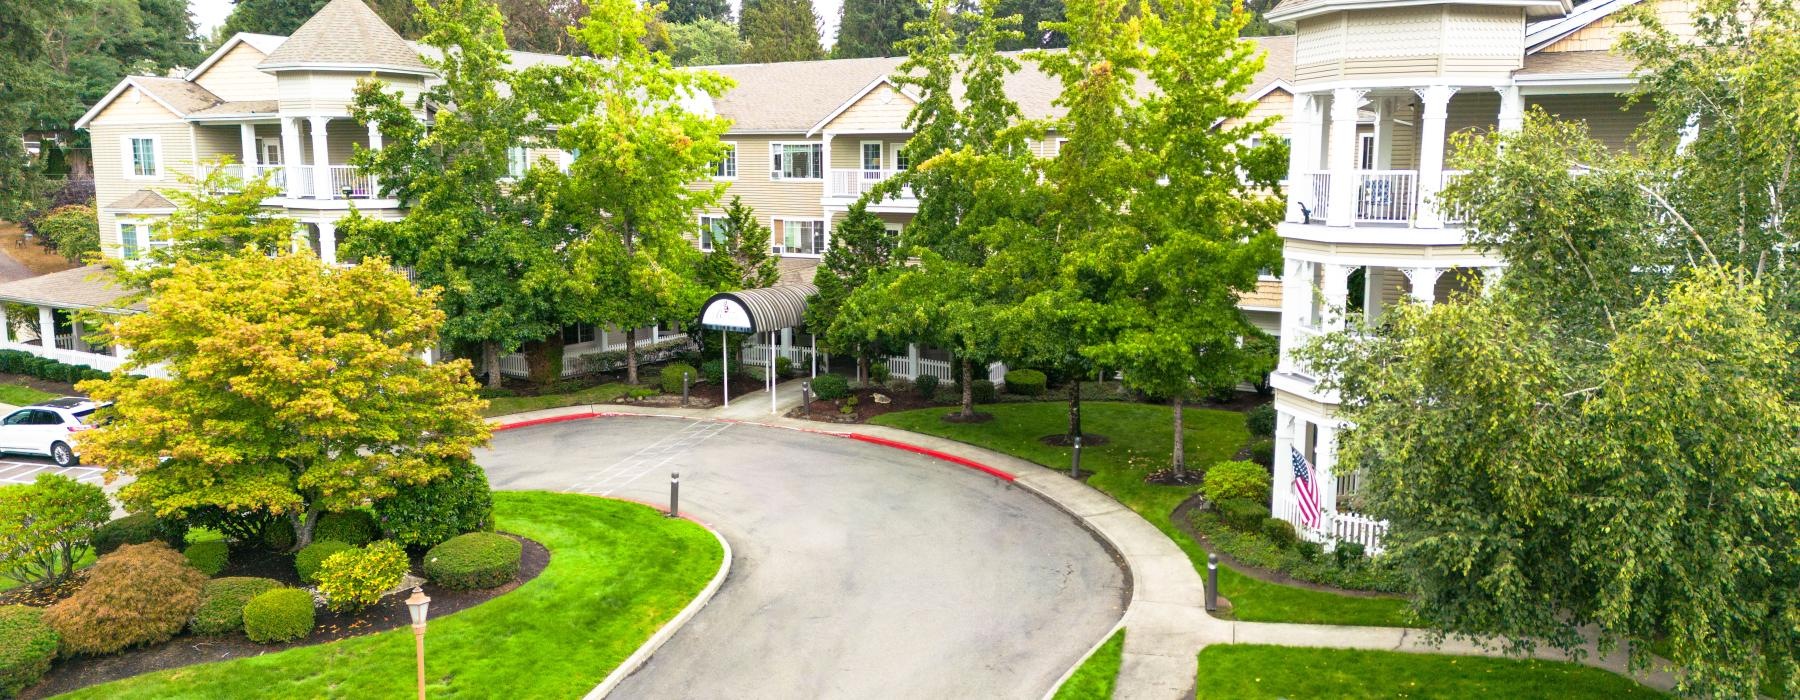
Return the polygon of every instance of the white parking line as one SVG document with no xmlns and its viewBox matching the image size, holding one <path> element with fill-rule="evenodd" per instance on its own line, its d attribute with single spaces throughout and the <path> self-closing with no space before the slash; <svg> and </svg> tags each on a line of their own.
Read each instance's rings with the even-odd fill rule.
<svg viewBox="0 0 1800 700">
<path fill-rule="evenodd" d="M 700 421 L 690 424 L 641 449 L 616 463 L 598 471 L 570 487 L 568 491 L 604 496 L 608 496 L 639 478 L 666 466 L 677 457 L 706 440 L 730 427 L 731 423 Z"/>
<path fill-rule="evenodd" d="M 38 474 L 45 471 L 67 477 L 83 483 L 99 483 L 103 480 L 104 470 L 96 467 L 77 466 L 64 468 L 53 465 L 18 462 L 0 462 L 0 483 L 23 484 L 33 483 Z"/>
</svg>

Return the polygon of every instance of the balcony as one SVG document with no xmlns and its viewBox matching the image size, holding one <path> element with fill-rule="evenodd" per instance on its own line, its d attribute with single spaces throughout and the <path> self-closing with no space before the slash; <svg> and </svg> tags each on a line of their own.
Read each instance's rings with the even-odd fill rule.
<svg viewBox="0 0 1800 700">
<path fill-rule="evenodd" d="M 376 199 L 379 195 L 373 176 L 362 172 L 356 165 L 326 165 L 326 180 L 328 187 L 324 196 L 317 196 L 316 166 L 306 165 L 289 166 L 281 164 L 247 166 L 235 164 L 211 166 L 201 172 L 202 177 L 216 171 L 222 171 L 235 183 L 265 175 L 269 176 L 269 183 L 283 193 L 279 198 L 334 200 L 356 199 L 365 200 Z M 290 192 L 287 185 L 290 171 L 295 179 L 293 188 Z M 227 184 L 226 191 L 239 191 L 239 187 Z"/>
<path fill-rule="evenodd" d="M 1359 224 L 1396 225 L 1411 225 L 1418 214 L 1422 203 L 1418 170 L 1363 170 L 1352 173 L 1354 184 L 1352 221 Z M 1307 198 L 1302 201 L 1311 206 L 1310 217 L 1312 221 L 1324 222 L 1332 219 L 1332 197 L 1333 175 L 1329 172 L 1308 172 L 1304 181 L 1310 184 L 1309 192 L 1294 194 Z"/>
<path fill-rule="evenodd" d="M 901 171 L 889 169 L 832 169 L 828 171 L 826 196 L 831 198 L 856 199 L 871 191 L 883 181 L 898 174 Z M 883 203 L 917 207 L 917 201 L 910 189 L 903 189 L 897 198 L 885 199 Z"/>
</svg>

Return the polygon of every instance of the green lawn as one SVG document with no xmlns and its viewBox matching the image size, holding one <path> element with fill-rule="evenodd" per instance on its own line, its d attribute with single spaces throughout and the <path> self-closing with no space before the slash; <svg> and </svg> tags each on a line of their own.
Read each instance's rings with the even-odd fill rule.
<svg viewBox="0 0 1800 700">
<path fill-rule="evenodd" d="M 29 405 L 59 397 L 59 395 L 20 385 L 10 384 L 0 384 L 0 403 L 22 406 Z"/>
<path fill-rule="evenodd" d="M 610 402 L 626 394 L 632 387 L 622 383 L 606 383 L 571 392 L 533 396 L 507 396 L 488 398 L 489 407 L 481 413 L 486 418 L 536 410 Z"/>
<path fill-rule="evenodd" d="M 1112 697 L 1121 664 L 1125 630 L 1121 628 L 1087 659 L 1082 664 L 1070 678 L 1056 691 L 1055 700 L 1106 700 Z"/>
<path fill-rule="evenodd" d="M 1083 469 L 1096 472 L 1087 483 L 1109 494 L 1159 528 L 1189 555 L 1198 572 L 1205 574 L 1206 551 L 1176 528 L 1171 517 L 1176 506 L 1193 493 L 1194 488 L 1147 484 L 1144 475 L 1167 465 L 1172 441 L 1172 414 L 1167 406 L 1131 403 L 1094 402 L 1083 404 L 1083 431 L 1108 436 L 1108 444 L 1083 449 Z M 1066 404 L 1045 402 L 984 405 L 979 410 L 995 415 L 992 422 L 976 424 L 947 423 L 939 418 L 954 409 L 933 408 L 887 414 L 873 419 L 874 423 L 971 443 L 1061 470 L 1068 469 L 1070 449 L 1042 444 L 1038 437 L 1067 432 Z M 1385 626 L 1411 626 L 1404 601 L 1386 598 L 1357 598 L 1262 582 L 1220 566 L 1220 591 L 1233 605 L 1236 619 L 1258 621 Z M 1199 468 L 1232 457 L 1248 438 L 1241 413 L 1189 408 L 1184 415 L 1187 464 Z"/>
<path fill-rule="evenodd" d="M 430 622 L 427 638 L 428 694 L 432 697 L 570 698 L 583 696 L 689 602 L 716 573 L 724 553 L 711 534 L 687 520 L 670 520 L 646 506 L 580 495 L 537 492 L 495 492 L 494 497 L 498 529 L 534 538 L 552 550 L 550 562 L 541 575 L 514 591 L 476 607 Z M 238 660 L 174 669 L 89 688 L 67 695 L 73 698 L 316 698 L 320 697 L 401 698 L 415 693 L 413 636 L 409 628 Z"/>
<path fill-rule="evenodd" d="M 1206 647 L 1198 656 L 1197 699 L 1226 698 L 1237 700 L 1295 698 L 1509 698 L 1554 698 L 1558 700 L 1656 698 L 1663 695 L 1612 672 L 1571 663 L 1354 650 L 1297 648 L 1259 645 L 1219 645 Z"/>
</svg>

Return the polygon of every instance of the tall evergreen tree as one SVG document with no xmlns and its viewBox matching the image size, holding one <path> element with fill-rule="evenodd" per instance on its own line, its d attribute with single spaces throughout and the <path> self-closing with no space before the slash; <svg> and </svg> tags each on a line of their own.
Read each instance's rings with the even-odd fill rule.
<svg viewBox="0 0 1800 700">
<path fill-rule="evenodd" d="M 744 56 L 746 61 L 756 63 L 815 60 L 826 57 L 821 45 L 819 29 L 820 21 L 811 0 L 744 0 L 740 13 L 739 29 L 748 46 Z"/>
<path fill-rule="evenodd" d="M 905 39 L 907 25 L 924 17 L 925 5 L 909 0 L 844 0 L 840 7 L 838 31 L 832 53 L 833 58 L 852 58 L 889 56 L 896 55 L 898 43 Z"/>
<path fill-rule="evenodd" d="M 290 35 L 330 0 L 235 0 L 233 9 L 223 25 L 220 33 L 221 37 L 228 37 L 236 33 L 243 32 L 285 36 Z"/>
<path fill-rule="evenodd" d="M 711 238 L 709 251 L 702 262 L 701 281 L 712 292 L 760 288 L 774 285 L 779 277 L 778 262 L 770 252 L 770 231 L 758 221 L 755 210 L 742 202 L 741 198 L 734 197 L 726 208 L 723 220 L 716 229 L 702 229 L 698 235 Z"/>
<path fill-rule="evenodd" d="M 746 45 L 735 27 L 722 21 L 703 18 L 686 24 L 672 24 L 667 28 L 671 50 L 670 54 L 672 62 L 679 66 L 700 66 L 739 63 L 742 59 Z"/>
<path fill-rule="evenodd" d="M 850 296 L 874 279 L 891 270 L 900 262 L 896 256 L 897 236 L 876 216 L 867 210 L 865 201 L 860 200 L 853 204 L 832 232 L 832 238 L 813 281 L 820 291 L 809 300 L 805 319 L 807 327 L 821 340 L 820 345 L 825 351 L 854 356 L 857 361 L 858 380 L 868 377 L 870 357 L 881 348 L 881 338 L 870 339 L 850 323 L 840 321 L 844 304 Z"/>
<path fill-rule="evenodd" d="M 662 17 L 671 24 L 689 24 L 703 19 L 730 24 L 731 18 L 731 8 L 728 0 L 666 0 L 667 7 Z"/>
<path fill-rule="evenodd" d="M 1053 25 L 1065 20 L 1065 0 L 1001 0 L 993 11 L 996 16 L 1008 16 L 1017 15 L 1021 18 L 1019 34 L 1001 42 L 1000 49 L 1008 50 L 1062 48 L 1068 46 L 1068 36 Z"/>
</svg>

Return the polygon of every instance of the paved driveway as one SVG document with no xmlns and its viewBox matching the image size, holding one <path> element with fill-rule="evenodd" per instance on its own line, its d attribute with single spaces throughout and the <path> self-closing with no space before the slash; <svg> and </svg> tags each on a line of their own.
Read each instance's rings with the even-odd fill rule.
<svg viewBox="0 0 1800 700">
<path fill-rule="evenodd" d="M 713 601 L 612 696 L 629 698 L 1037 698 L 1117 621 L 1123 610 L 1124 574 L 1100 543 L 1073 518 L 1031 494 L 965 468 L 913 454 L 834 437 L 740 424 L 636 417 L 567 422 L 501 432 L 478 458 L 497 489 L 554 489 L 666 503 L 670 470 L 682 472 L 681 509 L 719 530 L 734 548 L 733 571 Z"/>
</svg>

